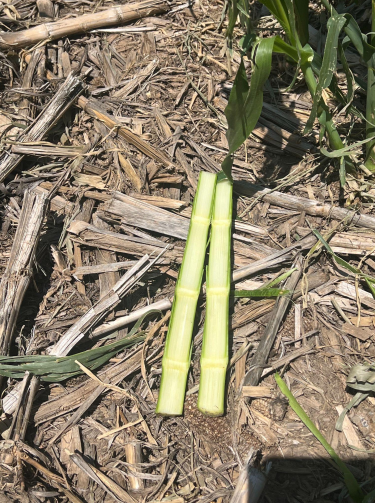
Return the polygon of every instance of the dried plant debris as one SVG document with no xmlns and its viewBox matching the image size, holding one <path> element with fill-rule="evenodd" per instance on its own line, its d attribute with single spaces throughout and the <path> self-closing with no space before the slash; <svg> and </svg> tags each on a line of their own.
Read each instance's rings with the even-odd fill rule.
<svg viewBox="0 0 375 503">
<path fill-rule="evenodd" d="M 341 188 L 335 166 L 318 155 L 319 128 L 316 124 L 308 137 L 301 136 L 313 105 L 303 82 L 298 80 L 291 91 L 278 92 L 289 85 L 295 70 L 285 58 L 275 59 L 260 118 L 250 138 L 234 157 L 233 257 L 232 290 L 260 290 L 281 275 L 290 276 L 279 286 L 289 292 L 280 298 L 231 297 L 229 370 L 227 375 L 225 415 L 217 418 L 205 417 L 197 408 L 205 301 L 205 281 L 199 301 L 183 417 L 163 418 L 155 414 L 165 341 L 177 277 L 184 250 L 199 171 L 218 172 L 227 152 L 225 109 L 241 57 L 237 42 L 242 34 L 235 27 L 232 47 L 228 47 L 225 1 L 185 3 L 177 1 L 105 2 L 39 0 L 35 2 L 12 0 L 0 4 L 1 32 L 0 84 L 0 368 L 2 392 L 0 455 L 1 502 L 164 502 L 179 503 L 244 501 L 250 487 L 268 503 L 323 501 L 340 502 L 346 497 L 343 480 L 328 461 L 327 453 L 292 410 L 275 385 L 274 374 L 278 371 L 303 409 L 368 492 L 374 488 L 375 411 L 374 383 L 375 327 L 373 283 L 375 276 L 374 191 L 370 177 L 348 174 L 345 188 Z M 256 4 L 251 3 L 259 35 L 280 34 L 279 26 Z M 311 40 L 319 47 L 319 36 L 325 32 L 320 6 L 311 3 Z M 341 133 L 358 128 L 341 113 L 334 118 Z M 365 77 L 360 61 L 348 58 L 360 79 Z M 365 6 L 352 6 L 367 22 Z M 337 72 L 337 83 L 345 89 L 345 75 Z M 249 56 L 244 58 L 248 74 L 252 64 Z"/>
</svg>

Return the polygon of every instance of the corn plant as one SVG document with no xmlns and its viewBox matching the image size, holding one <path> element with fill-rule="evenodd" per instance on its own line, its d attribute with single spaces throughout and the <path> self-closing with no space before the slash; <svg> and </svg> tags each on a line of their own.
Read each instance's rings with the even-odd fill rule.
<svg viewBox="0 0 375 503">
<path fill-rule="evenodd" d="M 327 37 L 323 59 L 316 53 L 308 43 L 308 0 L 260 0 L 277 20 L 284 30 L 286 40 L 277 35 L 269 38 L 258 38 L 253 31 L 247 32 L 241 43 L 243 54 L 251 49 L 253 63 L 250 84 L 248 81 L 243 60 L 238 70 L 225 112 L 228 124 L 227 136 L 229 147 L 228 155 L 221 166 L 226 175 L 230 178 L 234 152 L 244 143 L 258 121 L 262 109 L 263 97 L 263 87 L 269 77 L 272 67 L 272 53 L 283 54 L 296 63 L 297 67 L 302 73 L 312 98 L 312 110 L 305 128 L 305 134 L 312 129 L 315 119 L 319 120 L 322 131 L 327 137 L 331 151 L 322 148 L 322 153 L 330 157 L 340 159 L 340 181 L 343 186 L 346 180 L 346 166 L 352 167 L 357 160 L 355 154 L 359 147 L 366 143 L 367 155 L 365 166 L 370 170 L 375 170 L 375 155 L 374 151 L 375 137 L 375 90 L 374 61 L 375 47 L 371 44 L 373 40 L 362 33 L 357 23 L 350 14 L 340 14 L 330 5 L 328 0 L 321 0 L 330 15 L 327 25 Z M 338 101 L 345 106 L 346 110 L 366 120 L 366 140 L 345 146 L 336 128 L 330 110 L 323 98 L 324 89 L 329 89 Z M 352 44 L 368 67 L 368 97 L 366 119 L 352 105 L 355 85 L 363 85 L 358 79 L 355 81 L 345 57 L 345 50 Z M 229 12 L 228 35 L 232 35 L 237 15 L 250 15 L 237 0 L 232 0 Z M 339 58 L 347 77 L 348 87 L 347 96 L 341 92 L 334 74 Z M 341 38 L 343 30 L 346 36 Z"/>
</svg>

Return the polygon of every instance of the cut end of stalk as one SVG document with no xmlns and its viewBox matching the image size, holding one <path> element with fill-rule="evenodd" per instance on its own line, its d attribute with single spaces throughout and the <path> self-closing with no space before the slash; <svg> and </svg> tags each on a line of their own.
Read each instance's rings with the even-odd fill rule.
<svg viewBox="0 0 375 503">
<path fill-rule="evenodd" d="M 159 394 L 156 410 L 156 414 L 166 416 L 179 416 L 183 414 L 184 401 L 189 362 L 185 365 L 180 364 L 176 366 L 168 360 L 163 362 L 163 370 Z"/>
<path fill-rule="evenodd" d="M 203 414 L 210 416 L 222 416 L 224 413 L 225 385 L 226 377 L 226 365 L 224 366 L 203 368 L 201 365 L 201 374 L 197 407 Z"/>
</svg>

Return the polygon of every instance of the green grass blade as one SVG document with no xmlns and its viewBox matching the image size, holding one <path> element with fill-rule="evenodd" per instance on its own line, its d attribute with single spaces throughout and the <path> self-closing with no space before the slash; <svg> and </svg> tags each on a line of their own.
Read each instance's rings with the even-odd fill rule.
<svg viewBox="0 0 375 503">
<path fill-rule="evenodd" d="M 365 276 L 365 280 L 374 298 L 375 298 L 375 291 L 374 280 L 370 278 L 366 277 Z"/>
<path fill-rule="evenodd" d="M 112 344 L 77 354 L 61 358 L 52 355 L 40 360 L 41 357 L 37 355 L 33 357 L 33 361 L 26 363 L 23 362 L 23 357 L 16 357 L 12 360 L 4 358 L 1 360 L 5 363 L 0 363 L 0 375 L 8 377 L 19 378 L 23 377 L 25 371 L 28 371 L 35 375 L 40 376 L 43 381 L 50 382 L 59 382 L 82 373 L 81 370 L 74 360 L 75 359 L 79 361 L 90 369 L 94 370 L 108 361 L 113 356 L 121 350 L 128 346 L 132 345 L 144 340 L 144 337 L 133 337 L 131 338 L 125 338 Z M 96 356 L 95 360 L 92 357 L 93 351 Z M 98 355 L 98 349 L 101 350 Z"/>
<path fill-rule="evenodd" d="M 342 43 L 339 43 L 338 50 L 339 57 L 342 64 L 343 68 L 346 78 L 347 83 L 347 87 L 346 104 L 343 110 L 340 111 L 340 114 L 343 114 L 349 108 L 352 103 L 354 98 L 354 94 L 356 85 L 353 73 L 352 72 L 347 61 L 345 53 L 346 43 L 344 47 Z"/>
<path fill-rule="evenodd" d="M 261 289 L 249 290 L 235 290 L 231 292 L 235 298 L 253 298 L 272 297 L 276 297 L 288 294 L 290 290 L 286 290 L 275 288 L 259 288 Z"/>
<path fill-rule="evenodd" d="M 263 285 L 263 288 L 270 288 L 280 283 L 288 278 L 296 269 L 297 268 L 293 268 L 281 274 L 274 279 L 268 282 Z"/>
<path fill-rule="evenodd" d="M 289 401 L 291 407 L 301 420 L 319 441 L 323 446 L 336 464 L 343 477 L 348 490 L 351 497 L 355 503 L 362 503 L 363 493 L 359 485 L 354 476 L 334 450 L 306 413 L 299 404 L 279 374 L 275 374 L 275 378 L 276 382 L 282 392 Z"/>
<path fill-rule="evenodd" d="M 373 125 L 375 122 L 375 55 L 372 56 L 368 64 L 367 94 L 366 101 L 366 137 L 369 138 L 375 135 L 375 126 Z M 366 145 L 366 158 L 365 165 L 370 171 L 375 172 L 375 140 Z M 375 37 L 374 33 L 375 27 L 375 4 L 372 0 L 372 18 L 371 29 L 372 33 L 370 36 L 371 43 L 375 43 Z"/>
<path fill-rule="evenodd" d="M 322 64 L 320 71 L 318 85 L 317 85 L 313 101 L 312 111 L 305 127 L 304 134 L 307 134 L 312 128 L 318 113 L 318 108 L 321 101 L 323 90 L 329 87 L 333 76 L 333 72 L 336 71 L 337 64 L 338 44 L 338 40 L 340 33 L 346 22 L 346 19 L 344 15 L 336 14 L 329 19 L 327 24 L 328 30 L 324 54 Z"/>
<path fill-rule="evenodd" d="M 97 348 L 63 357 L 59 357 L 51 355 L 18 356 L 10 357 L 4 356 L 0 357 L 0 375 L 16 378 L 22 378 L 26 370 L 35 375 L 40 376 L 42 380 L 49 382 L 59 382 L 82 373 L 81 368 L 74 362 L 77 360 L 88 368 L 94 370 L 104 364 L 113 356 L 120 351 L 143 340 L 145 336 L 139 335 L 135 335 L 145 318 L 151 314 L 159 312 L 155 309 L 144 314 L 135 324 L 131 331 L 122 339 L 113 343 Z"/>
</svg>

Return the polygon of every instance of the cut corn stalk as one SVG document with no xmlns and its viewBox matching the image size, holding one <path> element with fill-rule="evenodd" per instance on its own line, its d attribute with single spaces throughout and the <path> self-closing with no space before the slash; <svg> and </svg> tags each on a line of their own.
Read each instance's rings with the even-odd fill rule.
<svg viewBox="0 0 375 503">
<path fill-rule="evenodd" d="M 215 416 L 222 415 L 224 411 L 225 384 L 228 361 L 228 333 L 230 277 L 231 233 L 232 209 L 232 183 L 226 178 L 217 183 L 213 209 L 209 259 L 206 284 L 206 316 L 204 329 L 201 362 L 201 372 L 198 402 L 198 409 L 208 415 Z"/>
<path fill-rule="evenodd" d="M 182 265 L 180 270 L 175 292 L 171 318 L 162 361 L 162 374 L 159 397 L 156 409 L 156 413 L 163 415 L 181 415 L 183 411 L 186 384 L 190 361 L 192 335 L 198 298 L 201 286 L 204 262 L 206 253 L 207 239 L 211 218 L 212 205 L 216 186 L 216 175 L 209 173 L 201 172 L 199 178 Z"/>
</svg>

